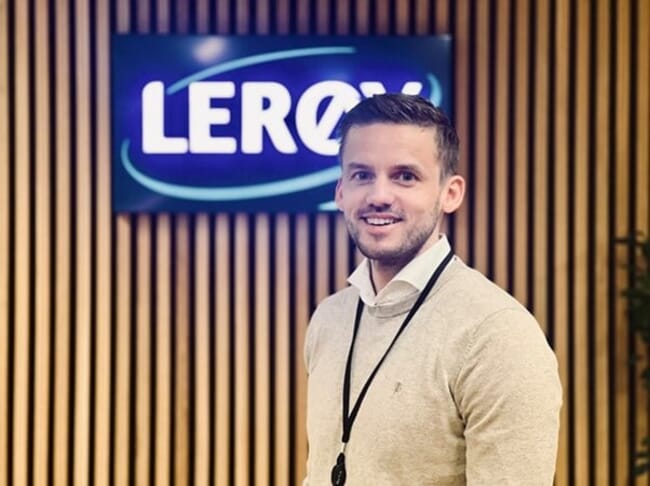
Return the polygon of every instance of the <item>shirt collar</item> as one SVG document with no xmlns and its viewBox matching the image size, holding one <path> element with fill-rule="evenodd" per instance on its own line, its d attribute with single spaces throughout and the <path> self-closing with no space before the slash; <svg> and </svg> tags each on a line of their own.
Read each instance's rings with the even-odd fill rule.
<svg viewBox="0 0 650 486">
<path fill-rule="evenodd" d="M 393 304 L 420 292 L 436 268 L 440 265 L 451 248 L 446 236 L 442 235 L 438 241 L 430 248 L 416 257 L 403 268 L 398 273 L 379 293 L 375 295 L 370 276 L 370 262 L 366 257 L 349 277 L 348 282 L 358 290 L 361 298 L 365 305 L 372 307 L 387 304 Z"/>
</svg>

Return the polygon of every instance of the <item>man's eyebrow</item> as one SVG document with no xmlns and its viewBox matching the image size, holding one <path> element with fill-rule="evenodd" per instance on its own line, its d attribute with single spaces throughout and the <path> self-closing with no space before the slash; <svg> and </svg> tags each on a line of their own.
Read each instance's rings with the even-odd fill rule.
<svg viewBox="0 0 650 486">
<path fill-rule="evenodd" d="M 417 172 L 421 171 L 421 169 L 417 164 L 401 163 L 402 164 L 398 164 L 393 167 L 396 170 L 408 170 Z"/>
<path fill-rule="evenodd" d="M 418 175 L 422 175 L 423 171 L 422 167 L 417 164 L 403 163 L 395 165 L 392 169 L 394 171 L 409 171 L 414 173 Z"/>
<path fill-rule="evenodd" d="M 360 169 L 367 170 L 371 169 L 369 165 L 358 162 L 351 162 L 345 165 L 345 170 L 358 170 Z"/>
</svg>

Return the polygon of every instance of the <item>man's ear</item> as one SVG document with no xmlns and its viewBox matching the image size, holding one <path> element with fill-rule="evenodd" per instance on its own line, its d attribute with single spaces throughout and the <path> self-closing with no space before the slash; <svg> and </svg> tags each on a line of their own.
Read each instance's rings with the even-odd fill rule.
<svg viewBox="0 0 650 486">
<path fill-rule="evenodd" d="M 458 209 L 462 203 L 465 191 L 465 181 L 463 177 L 459 175 L 452 175 L 446 179 L 443 185 L 441 201 L 441 209 L 444 213 L 448 214 L 452 213 Z"/>
<path fill-rule="evenodd" d="M 337 207 L 340 211 L 343 211 L 342 204 L 342 200 L 343 196 L 342 191 L 342 183 L 340 178 L 339 178 L 336 185 L 335 192 L 335 200 Z"/>
</svg>

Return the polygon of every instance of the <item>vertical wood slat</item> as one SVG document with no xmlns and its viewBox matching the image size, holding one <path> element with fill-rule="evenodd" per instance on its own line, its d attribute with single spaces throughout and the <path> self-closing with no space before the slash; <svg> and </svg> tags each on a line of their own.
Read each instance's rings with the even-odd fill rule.
<svg viewBox="0 0 650 486">
<path fill-rule="evenodd" d="M 570 27 L 568 20 L 569 14 L 569 2 L 561 2 L 557 4 L 556 20 L 553 33 L 555 40 L 555 50 L 553 54 L 556 66 L 555 75 L 555 101 L 553 123 L 554 130 L 553 137 L 555 142 L 553 149 L 554 171 L 553 192 L 556 196 L 553 212 L 554 231 L 559 237 L 554 239 L 553 266 L 553 273 L 556 277 L 553 283 L 553 320 L 558 324 L 555 334 L 555 352 L 558 360 L 560 380 L 564 388 L 564 402 L 560 414 L 561 424 L 558 443 L 558 454 L 556 478 L 558 485 L 569 485 L 573 479 L 569 474 L 569 468 L 573 461 L 570 456 L 568 419 L 573 400 L 569 393 L 570 380 L 569 369 L 569 343 L 568 276 L 569 264 L 568 231 L 569 227 L 567 210 L 569 202 L 568 193 L 569 141 L 568 137 L 569 119 L 569 77 L 570 61 L 568 51 Z"/>
<path fill-rule="evenodd" d="M 638 203 L 635 207 L 636 214 L 635 229 L 650 239 L 650 89 L 650 59 L 648 55 L 650 51 L 650 4 L 646 2 L 637 2 L 636 19 L 632 18 L 632 22 L 636 21 L 637 35 L 633 41 L 636 45 L 636 120 L 636 134 L 635 141 L 636 192 Z M 637 380 L 635 409 L 637 410 L 637 437 L 636 446 L 637 450 L 641 449 L 640 445 L 643 438 L 650 436 L 649 419 L 648 415 L 649 401 L 648 392 L 641 380 Z M 637 339 L 636 353 L 641 357 L 641 366 L 649 366 L 649 353 L 647 347 L 641 340 Z M 647 485 L 650 481 L 646 476 L 637 480 L 637 485 Z"/>
<path fill-rule="evenodd" d="M 209 401 L 210 381 L 210 369 L 209 298 L 209 220 L 207 215 L 200 215 L 196 218 L 194 249 L 194 294 L 190 298 L 195 309 L 194 332 L 194 354 L 195 358 L 193 375 L 194 401 L 194 465 L 193 477 L 197 484 L 207 484 L 209 476 L 210 428 L 204 425 L 210 423 Z"/>
<path fill-rule="evenodd" d="M 266 486 L 269 482 L 270 467 L 269 448 L 271 441 L 271 376 L 270 368 L 271 350 L 271 335 L 269 311 L 270 307 L 270 281 L 269 277 L 271 256 L 269 249 L 270 233 L 269 218 L 268 214 L 258 214 L 255 219 L 255 267 L 255 301 L 254 305 L 255 341 L 255 407 L 254 428 L 255 432 L 254 443 L 255 450 L 254 454 L 255 460 L 254 466 L 255 476 L 251 482 L 258 486 Z"/>
<path fill-rule="evenodd" d="M 176 33 L 181 34 L 189 34 L 189 24 L 190 20 L 189 3 L 187 2 L 171 2 L 173 11 L 172 19 L 175 21 L 174 26 Z"/>
<path fill-rule="evenodd" d="M 650 198 L 646 197 L 650 192 L 650 90 L 646 88 L 650 85 L 650 58 L 647 54 L 650 50 L 650 4 L 646 2 L 638 2 L 637 23 L 637 60 L 636 82 L 637 92 L 637 106 L 636 121 L 637 125 L 636 148 L 636 166 L 638 171 L 636 181 L 636 193 L 638 197 L 639 203 L 636 207 L 636 225 L 639 230 L 648 237 L 650 237 Z"/>
<path fill-rule="evenodd" d="M 595 385 L 594 421 L 595 427 L 592 438 L 595 450 L 594 479 L 596 484 L 606 484 L 609 480 L 609 400 L 608 371 L 610 366 L 608 345 L 610 340 L 607 301 L 609 292 L 608 281 L 608 267 L 610 236 L 608 203 L 609 189 L 609 126 L 608 107 L 610 90 L 609 67 L 610 53 L 608 24 L 609 20 L 608 3 L 602 0 L 598 4 L 596 14 L 597 46 L 591 46 L 597 49 L 598 55 L 595 68 L 596 78 L 595 109 L 596 131 L 598 135 L 594 141 L 595 147 L 595 194 L 597 194 L 594 211 L 595 221 L 594 243 L 595 247 L 594 265 L 595 305 L 594 313 L 595 321 L 594 325 Z"/>
<path fill-rule="evenodd" d="M 234 322 L 235 348 L 230 352 L 234 352 L 235 382 L 234 398 L 235 402 L 234 419 L 235 423 L 234 427 L 235 441 L 234 447 L 235 469 L 234 485 L 245 486 L 249 484 L 249 465 L 250 453 L 248 441 L 250 424 L 248 406 L 250 399 L 248 384 L 250 367 L 249 363 L 250 345 L 248 288 L 249 282 L 248 273 L 249 269 L 248 250 L 249 239 L 247 215 L 243 214 L 236 214 L 234 231 L 235 245 L 234 251 L 235 281 L 231 283 L 234 287 L 235 299 L 233 312 Z"/>
<path fill-rule="evenodd" d="M 456 61 L 454 65 L 455 90 L 454 109 L 454 122 L 460 141 L 458 172 L 466 177 L 470 186 L 474 183 L 472 178 L 469 178 L 469 138 L 471 117 L 470 112 L 471 108 L 469 98 L 470 89 L 469 80 L 470 66 L 468 52 L 471 46 L 471 39 L 469 21 L 469 0 L 459 0 L 456 4 L 456 16 L 454 28 L 454 57 Z M 466 261 L 469 261 L 470 254 L 469 229 L 469 214 L 472 203 L 469 191 L 465 196 L 465 202 L 454 215 L 455 226 L 457 229 L 453 243 L 456 254 Z"/>
<path fill-rule="evenodd" d="M 156 21 L 157 27 L 156 32 L 162 34 L 169 33 L 171 21 L 170 20 L 170 0 L 157 0 L 157 10 Z"/>
<path fill-rule="evenodd" d="M 416 22 L 415 33 L 418 35 L 423 35 L 428 33 L 429 23 L 429 17 L 435 13 L 430 11 L 430 2 L 427 0 L 417 0 L 415 8 L 415 24 Z M 437 22 L 436 29 L 436 33 L 448 33 L 450 29 L 441 27 L 440 22 Z M 446 2 L 437 2 L 441 4 Z"/>
<path fill-rule="evenodd" d="M 528 75 L 529 53 L 529 10 L 530 6 L 528 0 L 519 0 L 516 5 L 515 29 L 514 38 L 514 86 L 515 104 L 513 113 L 514 119 L 514 161 L 515 171 L 512 203 L 514 207 L 513 234 L 513 271 L 512 294 L 525 306 L 531 305 L 527 301 L 527 275 L 530 270 L 527 265 L 528 241 L 528 220 L 531 213 L 528 203 L 528 180 L 530 176 L 528 172 L 528 146 L 529 140 L 528 123 L 528 110 L 529 80 Z"/>
<path fill-rule="evenodd" d="M 330 240 L 329 231 L 329 214 L 320 214 L 316 216 L 315 234 L 320 236 L 315 242 L 315 254 L 313 258 L 315 262 L 315 275 L 312 277 L 315 281 L 315 301 L 319 302 L 325 298 L 329 293 L 328 278 L 334 263 L 329 261 L 329 244 Z"/>
<path fill-rule="evenodd" d="M 128 215 L 117 215 L 116 220 L 116 276 L 112 277 L 116 280 L 115 382 L 114 421 L 113 480 L 115 484 L 127 484 L 130 480 L 131 459 L 129 454 L 130 434 L 130 402 L 131 398 L 130 381 L 130 370 L 132 365 L 131 348 L 131 294 L 132 290 L 131 275 L 132 256 L 131 251 L 131 233 L 135 230 Z M 125 33 L 129 31 L 130 17 L 129 5 L 127 0 L 116 0 L 116 28 L 118 33 Z"/>
<path fill-rule="evenodd" d="M 207 34 L 209 31 L 209 23 L 210 19 L 209 14 L 209 0 L 197 0 L 196 5 L 196 30 L 198 34 Z"/>
<path fill-rule="evenodd" d="M 629 83 L 630 77 L 629 10 L 629 2 L 623 2 L 617 10 L 615 68 L 617 74 L 615 92 L 615 128 L 614 132 L 615 158 L 618 162 L 615 169 L 615 201 L 625 201 L 630 187 L 630 155 L 628 134 L 630 129 L 628 115 L 630 107 Z M 630 415 L 629 411 L 630 393 L 634 385 L 629 379 L 629 343 L 630 335 L 626 319 L 626 304 L 618 291 L 615 302 L 616 329 L 615 334 L 615 380 L 616 452 L 615 461 L 616 481 L 620 484 L 631 482 L 629 467 L 631 450 L 629 446 L 631 430 L 629 424 Z M 628 262 L 628 250 L 618 247 L 616 253 L 616 289 L 623 289 L 629 285 L 628 274 L 623 265 Z M 616 235 L 628 235 L 631 229 L 629 223 L 630 209 L 627 204 L 620 204 L 617 208 L 614 231 Z"/>
<path fill-rule="evenodd" d="M 135 21 L 136 23 L 136 31 L 140 33 L 147 33 L 149 30 L 149 23 L 151 14 L 150 9 L 150 2 L 138 1 L 137 4 L 137 12 Z"/>
<path fill-rule="evenodd" d="M 229 425 L 231 421 L 230 390 L 230 351 L 229 347 L 230 335 L 230 314 L 229 305 L 231 289 L 230 276 L 229 236 L 229 223 L 228 216 L 224 214 L 217 215 L 215 227 L 215 290 L 216 294 L 214 297 L 216 309 L 215 357 L 216 369 L 215 375 L 216 405 L 216 412 L 215 433 L 216 443 L 214 460 L 215 468 L 216 484 L 220 486 L 226 486 L 231 484 L 229 469 L 231 453 Z"/>
<path fill-rule="evenodd" d="M 29 20 L 31 13 L 27 2 L 18 2 L 15 6 L 14 31 L 14 43 L 22 48 L 15 51 L 14 85 L 15 91 L 15 109 L 13 122 L 15 133 L 15 183 L 14 219 L 15 223 L 14 246 L 15 289 L 14 306 L 14 333 L 13 432 L 12 456 L 14 484 L 27 484 L 30 452 L 28 448 L 29 439 L 28 418 L 30 395 L 30 351 L 31 330 L 30 311 L 30 296 L 32 284 L 30 277 L 31 268 L 30 253 L 32 242 L 29 225 L 31 209 L 30 192 L 30 133 L 29 128 L 30 118 L 29 68 L 31 45 L 29 35 Z"/>
<path fill-rule="evenodd" d="M 134 290 L 136 311 L 135 322 L 135 355 L 134 359 L 135 391 L 135 417 L 134 472 L 136 485 L 145 485 L 150 483 L 150 420 L 151 408 L 150 404 L 151 376 L 151 288 L 150 284 L 151 274 L 151 215 L 143 214 L 137 216 L 136 233 L 136 286 Z"/>
<path fill-rule="evenodd" d="M 90 66 L 89 39 L 90 33 L 88 3 L 83 0 L 76 0 L 74 5 L 75 13 L 75 107 L 76 130 L 75 139 L 75 174 L 76 178 L 75 221 L 75 306 L 75 348 L 74 365 L 75 371 L 74 414 L 73 418 L 74 430 L 74 451 L 73 480 L 78 484 L 88 483 L 90 476 L 89 465 L 90 453 L 90 413 L 91 327 L 91 249 L 90 233 L 91 221 L 91 174 L 89 161 L 91 161 L 90 146 Z"/>
<path fill-rule="evenodd" d="M 271 9 L 270 0 L 258 0 L 256 4 L 257 14 L 254 20 L 255 29 L 257 35 L 269 35 L 271 28 Z M 275 6 L 274 2 L 273 9 Z"/>
<path fill-rule="evenodd" d="M 129 216 L 122 215 L 117 217 L 116 226 L 116 298 L 117 302 L 116 319 L 115 364 L 114 433 L 114 463 L 113 476 L 115 484 L 127 484 L 130 480 L 130 466 L 131 460 L 129 456 L 130 444 L 130 402 L 131 398 L 130 383 L 130 373 L 132 364 L 131 351 L 131 296 L 133 291 L 131 283 L 131 266 L 133 261 L 131 253 L 131 234 L 133 230 Z"/>
<path fill-rule="evenodd" d="M 230 2 L 225 0 L 217 0 L 216 14 L 217 32 L 223 35 L 229 33 L 229 25 L 228 21 L 230 13 Z M 278 10 L 281 11 L 280 7 L 278 4 Z"/>
<path fill-rule="evenodd" d="M 369 6 L 370 0 L 356 0 L 353 7 L 356 11 L 357 19 L 356 25 L 352 27 L 354 33 L 360 35 L 368 34 L 369 30 L 370 23 L 368 18 L 369 12 Z"/>
<path fill-rule="evenodd" d="M 117 33 L 128 33 L 130 29 L 131 16 L 130 15 L 129 0 L 115 0 L 116 20 L 116 27 Z"/>
<path fill-rule="evenodd" d="M 472 211 L 474 215 L 474 238 L 473 247 L 474 259 L 473 264 L 480 272 L 487 273 L 488 269 L 488 255 L 487 250 L 489 215 L 488 211 L 489 203 L 488 170 L 486 156 L 489 152 L 488 128 L 489 124 L 489 75 L 490 15 L 487 2 L 478 2 L 475 15 L 476 30 L 473 34 L 474 48 L 476 52 L 475 83 L 475 105 L 472 119 L 474 124 L 474 137 L 473 144 L 476 157 L 474 161 L 474 176 L 469 182 L 473 190 L 474 198 L 469 200 L 473 203 Z"/>
<path fill-rule="evenodd" d="M 376 33 L 380 35 L 385 35 L 390 33 L 390 24 L 391 20 L 389 10 L 389 0 L 374 0 L 375 15 L 375 19 L 374 28 Z M 369 23 L 371 21 L 369 18 Z"/>
<path fill-rule="evenodd" d="M 349 35 L 351 28 L 350 16 L 349 14 L 351 6 L 351 0 L 339 0 L 337 4 L 338 6 L 336 21 L 335 33 L 341 35 Z"/>
<path fill-rule="evenodd" d="M 96 187 L 96 227 L 97 235 L 94 248 L 96 256 L 96 312 L 94 319 L 96 323 L 95 346 L 95 377 L 94 470 L 93 478 L 96 486 L 109 486 L 111 422 L 111 357 L 112 349 L 111 332 L 113 321 L 111 274 L 112 260 L 112 225 L 110 184 L 100 182 Z M 110 181 L 110 136 L 109 52 L 110 46 L 108 18 L 109 18 L 109 5 L 105 2 L 98 2 L 95 21 L 96 48 L 95 52 L 96 92 L 96 151 L 94 155 L 97 181 Z"/>
<path fill-rule="evenodd" d="M 35 46 L 36 50 L 35 67 L 36 89 L 36 134 L 36 201 L 36 220 L 35 249 L 36 279 L 35 285 L 36 297 L 36 317 L 34 341 L 34 391 L 33 442 L 34 446 L 32 471 L 35 484 L 45 484 L 47 480 L 50 400 L 49 385 L 51 327 L 50 326 L 50 237 L 50 162 L 49 111 L 50 113 L 48 51 L 49 47 L 48 14 L 47 4 L 42 1 L 36 4 L 35 21 Z"/>
<path fill-rule="evenodd" d="M 56 2 L 56 75 L 55 84 L 56 108 L 55 112 L 56 166 L 56 233 L 55 284 L 55 317 L 54 402 L 54 431 L 53 452 L 54 485 L 69 485 L 68 463 L 70 439 L 68 435 L 70 390 L 69 370 L 70 362 L 70 326 L 71 254 L 70 216 L 71 198 L 71 179 L 69 171 L 70 162 L 71 110 L 69 95 L 69 74 L 71 70 L 68 46 L 70 35 L 68 17 L 68 1 Z"/>
<path fill-rule="evenodd" d="M 397 18 L 391 21 L 396 23 L 396 35 L 407 35 L 409 28 L 409 6 L 407 2 L 397 2 L 396 6 L 396 10 L 395 14 Z"/>
<path fill-rule="evenodd" d="M 573 186 L 570 190 L 573 196 L 572 207 L 574 227 L 572 252 L 574 265 L 573 280 L 573 360 L 575 384 L 574 392 L 575 447 L 573 459 L 575 463 L 575 480 L 589 484 L 591 480 L 591 470 L 589 466 L 590 418 L 588 382 L 588 329 L 587 325 L 588 291 L 588 224 L 588 175 L 589 141 L 588 124 L 583 122 L 591 116 L 590 106 L 589 59 L 589 12 L 585 3 L 577 3 L 576 31 L 575 86 L 575 108 L 573 120 L 574 132 L 574 149 L 572 154 L 574 171 Z"/>
<path fill-rule="evenodd" d="M 535 61 L 534 80 L 535 85 L 534 106 L 529 108 L 534 111 L 534 164 L 534 173 L 530 175 L 534 178 L 533 239 L 533 255 L 549 255 L 549 235 L 548 226 L 550 222 L 549 207 L 549 191 L 548 170 L 550 159 L 549 140 L 549 123 L 550 113 L 546 108 L 551 106 L 549 68 L 550 70 L 550 42 L 549 38 L 550 14 L 550 5 L 546 2 L 537 2 L 533 15 L 537 20 L 534 57 Z M 548 333 L 549 317 L 547 310 L 548 297 L 547 286 L 550 276 L 547 270 L 548 266 L 547 258 L 533 258 L 533 299 L 531 307 L 542 328 Z"/>
<path fill-rule="evenodd" d="M 210 329 L 210 257 L 209 253 L 210 245 L 210 230 L 208 214 L 198 215 L 196 222 L 194 251 L 195 255 L 194 269 L 195 279 L 194 305 L 196 314 L 194 326 L 195 372 L 194 384 L 195 408 L 195 454 L 194 479 L 197 484 L 209 484 L 210 446 L 210 419 Z"/>
<path fill-rule="evenodd" d="M 131 368 L 131 294 L 132 290 L 131 273 L 131 234 L 134 230 L 129 215 L 119 215 L 115 217 L 116 273 L 116 295 L 114 359 L 115 373 L 115 397 L 113 401 L 114 410 L 113 467 L 112 476 L 114 484 L 126 484 L 131 480 L 130 475 L 131 462 L 130 453 L 130 430 L 131 410 L 130 406 L 131 390 L 129 377 Z M 116 29 L 118 33 L 128 33 L 130 26 L 130 17 L 129 4 L 127 0 L 116 0 L 114 5 L 116 20 Z"/>
<path fill-rule="evenodd" d="M 156 378 L 154 466 L 154 484 L 160 484 L 169 480 L 172 461 L 172 397 L 172 326 L 171 303 L 173 299 L 170 262 L 172 258 L 171 250 L 172 246 L 171 223 L 170 216 L 165 214 L 157 216 L 156 223 L 156 275 L 155 290 L 157 302 L 155 329 L 155 362 Z"/>
<path fill-rule="evenodd" d="M 236 2 L 236 6 L 235 10 L 236 14 L 236 34 L 249 34 L 249 24 L 248 20 L 249 14 L 249 2 Z"/>
<path fill-rule="evenodd" d="M 9 382 L 9 350 L 11 345 L 9 341 L 9 291 L 10 287 L 9 276 L 9 220 L 13 202 L 9 198 L 10 176 L 10 164 L 14 163 L 9 159 L 9 125 L 10 121 L 9 108 L 9 38 L 9 22 L 14 20 L 9 18 L 8 6 L 6 1 L 0 1 L 0 481 L 9 481 L 8 474 L 9 451 L 8 435 L 10 420 L 8 416 Z"/>
<path fill-rule="evenodd" d="M 296 411 L 293 419 L 296 433 L 294 438 L 296 451 L 293 459 L 294 471 L 294 482 L 301 482 L 306 472 L 305 468 L 307 457 L 307 441 L 305 428 L 306 420 L 306 370 L 302 352 L 306 331 L 306 326 L 309 319 L 309 279 L 308 270 L 310 239 L 307 215 L 301 214 L 296 217 L 295 240 L 295 265 L 296 269 L 295 286 L 293 294 L 295 305 L 295 328 L 294 328 L 296 348 L 292 350 L 295 379 Z"/>
<path fill-rule="evenodd" d="M 290 338 L 289 305 L 289 293 L 282 290 L 290 287 L 290 280 L 288 271 L 290 266 L 289 243 L 289 219 L 287 214 L 281 214 L 276 217 L 276 252 L 275 256 L 276 266 L 275 284 L 276 312 L 274 317 L 275 323 L 275 384 L 276 392 L 275 415 L 275 485 L 290 484 L 289 468 L 292 460 L 289 455 L 289 436 L 290 422 L 289 405 L 290 385 L 289 372 L 291 365 L 290 360 L 291 352 L 289 342 Z"/>
<path fill-rule="evenodd" d="M 349 246 L 347 229 L 343 215 L 339 213 L 336 218 L 335 229 L 335 253 L 336 257 L 335 270 L 335 289 L 338 290 L 343 289 L 347 283 L 348 269 L 349 265 L 347 256 Z"/>
<path fill-rule="evenodd" d="M 449 32 L 450 18 L 450 2 L 442 0 L 435 1 L 435 32 L 443 34 Z"/>
<path fill-rule="evenodd" d="M 176 252 L 173 258 L 176 271 L 174 284 L 175 314 L 175 335 L 174 342 L 175 346 L 174 365 L 175 408 L 174 413 L 175 422 L 174 439 L 175 450 L 173 451 L 174 461 L 174 478 L 177 484 L 185 484 L 189 483 L 191 457 L 189 452 L 190 442 L 190 370 L 189 366 L 190 354 L 190 303 L 190 231 L 189 216 L 180 214 L 176 219 L 176 225 L 174 237 L 176 244 Z"/>
<path fill-rule="evenodd" d="M 493 163 L 494 179 L 494 190 L 492 196 L 494 203 L 494 237 L 493 258 L 494 272 L 493 276 L 495 283 L 503 288 L 508 288 L 508 256 L 511 250 L 508 239 L 509 228 L 508 207 L 508 189 L 510 182 L 511 175 L 508 165 L 509 141 L 512 136 L 508 132 L 508 113 L 514 109 L 510 104 L 509 68 L 511 55 L 511 46 L 508 38 L 511 13 L 511 0 L 500 0 L 497 7 L 500 13 L 496 18 L 496 42 L 495 95 L 495 103 L 494 151 L 490 155 L 494 157 Z"/>
</svg>

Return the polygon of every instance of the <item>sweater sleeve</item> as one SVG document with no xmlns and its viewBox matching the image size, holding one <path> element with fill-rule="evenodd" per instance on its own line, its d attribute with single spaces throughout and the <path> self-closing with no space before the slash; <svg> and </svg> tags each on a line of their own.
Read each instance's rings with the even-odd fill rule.
<svg viewBox="0 0 650 486">
<path fill-rule="evenodd" d="M 468 345 L 454 388 L 454 393 L 465 427 L 466 457 L 466 477 L 468 486 L 511 485 L 523 486 L 534 485 L 552 485 L 555 469 L 562 392 L 555 357 L 537 323 L 532 316 L 522 309 L 508 309 L 495 312 L 476 327 Z"/>
</svg>

